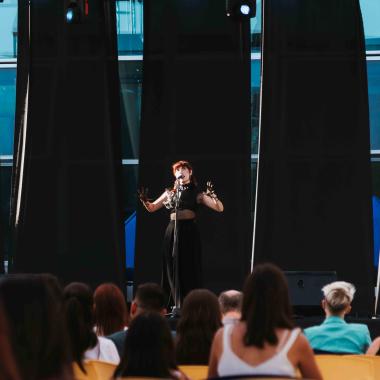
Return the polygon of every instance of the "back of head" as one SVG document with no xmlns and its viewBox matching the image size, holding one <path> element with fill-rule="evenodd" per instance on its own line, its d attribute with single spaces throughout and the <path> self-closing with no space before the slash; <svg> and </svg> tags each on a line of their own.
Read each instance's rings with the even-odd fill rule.
<svg viewBox="0 0 380 380">
<path fill-rule="evenodd" d="M 140 285 L 137 289 L 135 296 L 135 303 L 137 304 L 138 308 L 144 311 L 150 311 L 161 312 L 166 306 L 166 298 L 164 292 L 160 286 L 154 283 L 147 283 Z"/>
<path fill-rule="evenodd" d="M 177 339 L 176 350 L 178 363 L 185 364 L 207 364 L 212 341 L 216 332 L 221 326 L 221 314 L 218 299 L 213 293 L 205 289 L 197 289 L 191 291 L 184 299 L 183 307 L 181 311 L 181 315 L 177 325 Z"/>
<path fill-rule="evenodd" d="M 120 289 L 115 284 L 107 283 L 97 287 L 94 293 L 95 317 L 95 323 L 97 335 L 105 336 L 123 330 L 127 321 L 127 307 L 124 296 Z"/>
<path fill-rule="evenodd" d="M 87 349 L 96 345 L 97 339 L 95 332 L 93 330 L 93 297 L 91 289 L 86 284 L 75 282 L 66 286 L 63 293 L 64 299 L 65 315 L 68 331 L 71 349 L 74 361 L 82 368 L 82 358 L 84 353 Z"/>
<path fill-rule="evenodd" d="M 176 369 L 173 340 L 166 320 L 159 313 L 153 312 L 143 312 L 133 319 L 128 330 L 126 337 L 124 352 L 123 356 L 119 365 L 115 372 L 115 376 L 130 376 L 153 377 L 160 377 L 167 378 L 171 377 L 170 370 Z"/>
<path fill-rule="evenodd" d="M 62 311 L 62 299 L 58 282 L 51 277 L 47 278 L 40 275 L 12 275 L 0 280 L 0 294 L 8 322 L 11 341 L 12 350 L 22 379 L 37 380 L 47 378 L 62 378 L 71 376 L 71 359 L 67 341 L 67 336 Z"/>
<path fill-rule="evenodd" d="M 337 281 L 324 286 L 322 289 L 323 294 L 329 309 L 332 314 L 339 314 L 349 306 L 353 300 L 356 290 L 353 284 L 347 282 L 341 281 Z"/>
<path fill-rule="evenodd" d="M 232 311 L 240 312 L 241 310 L 242 294 L 240 291 L 234 290 L 229 290 L 221 293 L 218 298 L 222 314 L 225 314 Z"/>
<path fill-rule="evenodd" d="M 247 330 L 244 338 L 244 342 L 247 346 L 252 345 L 263 348 L 265 342 L 274 345 L 278 343 L 276 332 L 277 328 L 293 328 L 291 304 L 290 306 L 287 282 L 285 276 L 277 266 L 268 263 L 255 265 L 253 272 L 247 278 L 245 283 L 243 292 L 242 313 L 241 320 L 246 322 Z"/>
</svg>

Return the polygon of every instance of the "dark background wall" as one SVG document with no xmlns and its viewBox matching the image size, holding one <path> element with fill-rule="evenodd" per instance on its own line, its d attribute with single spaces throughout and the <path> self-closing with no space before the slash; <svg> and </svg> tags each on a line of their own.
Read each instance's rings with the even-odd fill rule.
<svg viewBox="0 0 380 380">
<path fill-rule="evenodd" d="M 336 270 L 340 279 L 352 282 L 358 287 L 356 311 L 372 312 L 373 286 L 372 257 L 371 179 L 367 83 L 364 39 L 359 2 L 355 0 L 313 1 L 291 2 L 284 0 L 266 0 L 264 4 L 263 57 L 262 109 L 256 222 L 254 247 L 255 261 L 274 261 L 286 270 Z"/>
<path fill-rule="evenodd" d="M 19 1 L 19 15 L 17 91 L 12 217 L 15 236 L 14 260 L 11 268 L 13 272 L 50 272 L 59 276 L 62 281 L 80 280 L 95 285 L 104 281 L 113 281 L 121 284 L 123 279 L 123 250 L 122 219 L 120 201 L 120 174 L 121 170 L 119 81 L 117 67 L 116 27 L 114 2 L 89 1 L 89 14 L 80 24 L 67 24 L 65 20 L 65 2 L 49 2 L 37 0 L 30 3 Z M 30 45 L 28 33 L 28 15 L 30 11 Z M 26 153 L 22 159 L 23 145 Z"/>
<path fill-rule="evenodd" d="M 203 246 L 204 286 L 216 291 L 232 287 L 240 287 L 249 267 L 251 243 L 250 199 L 252 191 L 250 182 L 250 69 L 249 21 L 240 24 L 226 17 L 225 3 L 217 0 L 209 1 L 160 1 L 148 0 L 144 2 L 145 12 L 142 120 L 140 139 L 140 184 L 149 188 L 151 198 L 160 195 L 165 188 L 172 186 L 171 164 L 179 159 L 187 159 L 194 165 L 194 172 L 201 188 L 205 189 L 206 181 L 212 179 L 218 194 L 225 206 L 225 212 L 221 214 L 205 209 L 201 210 L 198 217 Z M 160 281 L 163 234 L 168 220 L 168 214 L 162 209 L 155 214 L 148 214 L 141 205 L 137 213 L 137 226 L 135 268 L 135 282 Z"/>
</svg>

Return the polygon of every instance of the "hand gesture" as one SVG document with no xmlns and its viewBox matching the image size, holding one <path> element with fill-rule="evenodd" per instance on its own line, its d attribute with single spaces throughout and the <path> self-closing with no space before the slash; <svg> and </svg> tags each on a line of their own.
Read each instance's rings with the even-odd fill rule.
<svg viewBox="0 0 380 380">
<path fill-rule="evenodd" d="M 217 196 L 214 189 L 213 185 L 211 181 L 208 181 L 206 184 L 206 195 L 207 195 L 212 198 L 212 199 L 217 200 Z"/>
<path fill-rule="evenodd" d="M 148 188 L 141 187 L 140 190 L 137 190 L 138 196 L 141 202 L 145 205 L 149 200 L 147 194 L 148 196 Z"/>
</svg>

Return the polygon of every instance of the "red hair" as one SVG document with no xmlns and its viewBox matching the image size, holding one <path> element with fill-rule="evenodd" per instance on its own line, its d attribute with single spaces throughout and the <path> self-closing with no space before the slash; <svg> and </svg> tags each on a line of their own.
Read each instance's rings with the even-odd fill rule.
<svg viewBox="0 0 380 380">
<path fill-rule="evenodd" d="M 186 168 L 190 171 L 194 170 L 192 168 L 192 167 L 189 162 L 184 160 L 180 160 L 180 161 L 175 162 L 172 166 L 173 175 L 175 175 L 175 171 L 180 168 L 182 167 Z"/>
<path fill-rule="evenodd" d="M 105 336 L 123 330 L 127 323 L 127 318 L 128 318 L 126 301 L 122 292 L 116 285 L 109 283 L 102 284 L 97 287 L 94 294 L 95 316 L 95 323 L 97 335 Z"/>
</svg>

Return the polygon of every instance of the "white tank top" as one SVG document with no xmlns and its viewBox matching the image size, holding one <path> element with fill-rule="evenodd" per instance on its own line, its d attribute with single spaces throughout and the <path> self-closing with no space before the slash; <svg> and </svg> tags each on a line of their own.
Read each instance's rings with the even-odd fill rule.
<svg viewBox="0 0 380 380">
<path fill-rule="evenodd" d="M 223 342 L 223 351 L 218 364 L 218 372 L 219 376 L 251 375 L 271 375 L 292 377 L 296 377 L 296 371 L 292 364 L 287 357 L 287 353 L 297 338 L 300 332 L 299 328 L 291 330 L 286 342 L 272 357 L 257 365 L 253 366 L 245 362 L 234 353 L 231 348 L 231 333 L 234 325 L 224 325 Z"/>
</svg>

